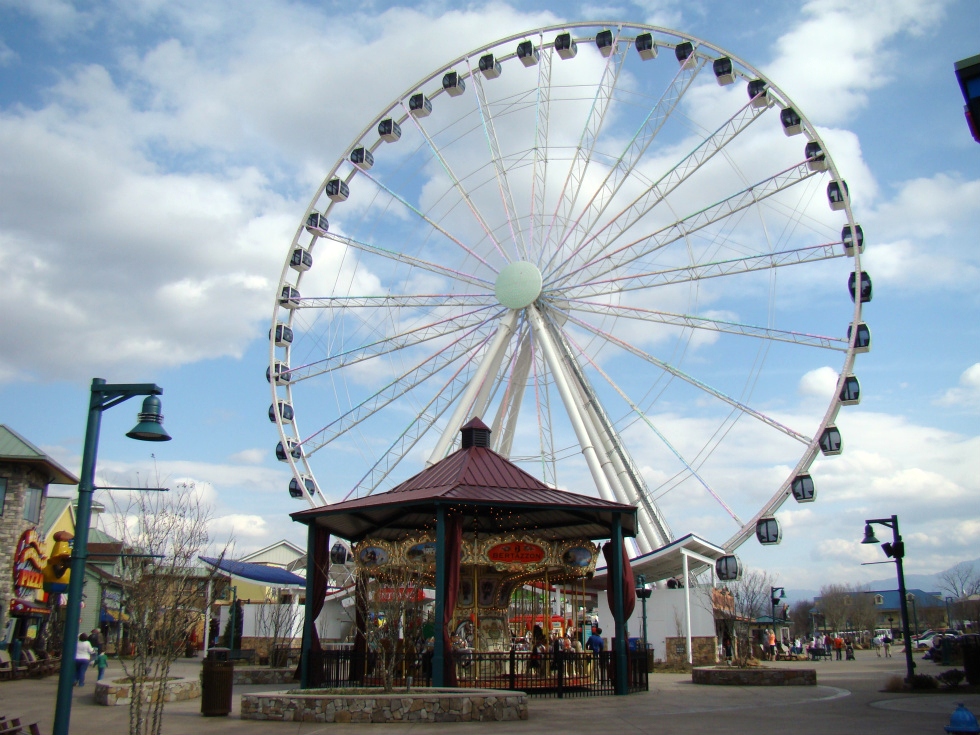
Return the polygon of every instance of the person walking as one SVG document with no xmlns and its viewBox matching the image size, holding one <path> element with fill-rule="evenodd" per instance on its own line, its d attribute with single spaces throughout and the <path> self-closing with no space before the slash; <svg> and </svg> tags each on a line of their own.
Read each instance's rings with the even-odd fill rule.
<svg viewBox="0 0 980 735">
<path fill-rule="evenodd" d="M 89 642 L 98 653 L 101 653 L 104 648 L 104 638 L 100 630 L 96 626 L 89 634 Z"/>
<path fill-rule="evenodd" d="M 99 652 L 96 658 L 96 665 L 98 673 L 97 680 L 102 680 L 107 666 L 107 655 L 104 650 Z"/>
<path fill-rule="evenodd" d="M 84 686 L 86 669 L 91 665 L 94 649 L 88 638 L 88 634 L 82 633 L 76 646 L 75 660 L 76 668 L 76 675 L 75 686 Z"/>
<path fill-rule="evenodd" d="M 890 649 L 892 641 L 890 634 L 886 634 L 882 639 L 885 657 L 891 657 Z"/>
</svg>

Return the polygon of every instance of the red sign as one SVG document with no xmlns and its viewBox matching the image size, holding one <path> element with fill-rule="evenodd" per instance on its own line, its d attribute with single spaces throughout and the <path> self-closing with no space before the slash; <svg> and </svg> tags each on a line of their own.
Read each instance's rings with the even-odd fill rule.
<svg viewBox="0 0 980 735">
<path fill-rule="evenodd" d="M 381 587 L 376 594 L 376 598 L 378 602 L 384 602 L 401 601 L 405 602 L 412 601 L 419 602 L 425 600 L 425 594 L 424 589 L 416 587 L 401 588 Z"/>
<path fill-rule="evenodd" d="M 490 561 L 500 563 L 539 563 L 545 559 L 545 549 L 538 545 L 524 542 L 511 542 L 491 547 L 487 552 L 487 556 Z"/>
</svg>

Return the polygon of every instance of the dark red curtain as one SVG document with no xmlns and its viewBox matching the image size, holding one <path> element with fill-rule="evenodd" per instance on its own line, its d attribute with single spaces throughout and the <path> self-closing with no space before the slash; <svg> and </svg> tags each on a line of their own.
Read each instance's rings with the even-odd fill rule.
<svg viewBox="0 0 980 735">
<path fill-rule="evenodd" d="M 351 678 L 356 681 L 362 681 L 365 673 L 365 659 L 367 651 L 366 629 L 367 623 L 367 602 L 366 577 L 357 571 L 355 579 L 355 634 L 351 667 Z"/>
<path fill-rule="evenodd" d="M 628 620 L 633 613 L 636 605 L 635 580 L 628 555 L 624 544 L 622 548 L 623 563 L 623 597 L 624 621 Z M 615 601 L 612 581 L 610 577 L 614 552 L 611 542 L 607 542 L 602 549 L 607 567 L 607 599 L 611 612 L 615 613 Z"/>
<path fill-rule="evenodd" d="M 314 559 L 314 573 L 312 590 L 313 596 L 313 604 L 312 611 L 314 623 L 313 628 L 314 634 L 310 642 L 311 651 L 321 652 L 320 636 L 316 628 L 315 622 L 323 608 L 328 585 L 328 575 L 330 559 L 329 555 L 330 549 L 330 533 L 325 529 L 318 526 L 315 531 L 314 547 L 313 551 Z"/>
<path fill-rule="evenodd" d="M 454 612 L 458 597 L 460 578 L 462 529 L 462 516 L 454 515 L 447 518 L 446 537 L 446 593 L 443 602 L 444 627 L 442 633 L 444 649 L 443 672 L 444 685 L 454 687 L 458 685 L 450 632 Z"/>
</svg>

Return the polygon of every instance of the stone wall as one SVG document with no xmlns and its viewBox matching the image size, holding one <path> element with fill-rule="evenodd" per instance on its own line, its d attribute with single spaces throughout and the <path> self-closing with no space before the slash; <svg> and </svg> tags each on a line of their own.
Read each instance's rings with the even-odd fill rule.
<svg viewBox="0 0 980 735">
<path fill-rule="evenodd" d="M 693 661 L 695 666 L 703 666 L 717 663 L 717 638 L 713 636 L 705 636 L 701 637 L 692 637 Z M 665 662 L 669 665 L 683 666 L 688 662 L 686 637 L 667 637 L 666 642 Z"/>
<path fill-rule="evenodd" d="M 108 706 L 127 705 L 131 703 L 132 691 L 132 685 L 128 679 L 117 679 L 97 681 L 95 689 L 95 700 L 98 705 Z M 167 680 L 163 698 L 165 702 L 182 701 L 201 697 L 201 685 L 198 678 L 191 679 L 179 677 L 174 677 Z M 148 684 L 144 690 L 144 702 L 149 703 L 157 691 L 158 687 Z"/>
<path fill-rule="evenodd" d="M 233 673 L 233 685 L 271 685 L 288 684 L 294 682 L 294 676 L 296 672 L 296 667 L 283 668 L 257 667 L 240 667 L 236 666 Z"/>
<path fill-rule="evenodd" d="M 816 669 L 795 669 L 754 667 L 749 669 L 729 668 L 695 668 L 692 672 L 692 682 L 697 684 L 744 686 L 815 686 L 817 682 Z"/>
<path fill-rule="evenodd" d="M 425 722 L 432 723 L 512 721 L 528 719 L 527 696 L 522 692 L 467 689 L 424 689 L 410 692 L 395 692 L 385 695 L 379 690 L 376 694 L 346 695 L 338 691 L 323 694 L 301 693 L 297 690 L 243 695 L 241 702 L 241 719 L 298 722 L 353 723 L 408 723 Z"/>
<path fill-rule="evenodd" d="M 0 513 L 0 632 L 6 626 L 10 602 L 13 596 L 13 557 L 19 540 L 24 531 L 35 526 L 40 527 L 40 522 L 32 523 L 23 519 L 27 490 L 30 485 L 42 488 L 41 518 L 43 518 L 47 495 L 47 478 L 26 465 L 19 463 L 0 463 L 0 477 L 7 480 L 6 494 L 3 507 Z"/>
</svg>

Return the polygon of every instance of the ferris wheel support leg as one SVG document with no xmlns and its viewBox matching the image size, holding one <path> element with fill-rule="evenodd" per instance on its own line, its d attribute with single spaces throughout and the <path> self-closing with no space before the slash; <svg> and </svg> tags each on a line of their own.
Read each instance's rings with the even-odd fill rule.
<svg viewBox="0 0 980 735">
<path fill-rule="evenodd" d="M 466 390 L 459 400 L 444 432 L 426 463 L 427 467 L 443 459 L 465 420 L 466 415 L 492 368 L 497 371 L 504 354 L 506 346 L 516 327 L 518 312 L 510 309 L 501 320 L 493 340 L 475 374 L 470 381 Z"/>
<path fill-rule="evenodd" d="M 591 436 L 583 417 L 583 407 L 579 404 L 578 397 L 569 384 L 560 358 L 543 318 L 533 304 L 527 310 L 536 336 L 542 348 L 543 355 L 551 371 L 589 469 L 600 495 L 606 501 L 615 501 L 614 493 L 604 471 Z"/>
</svg>

